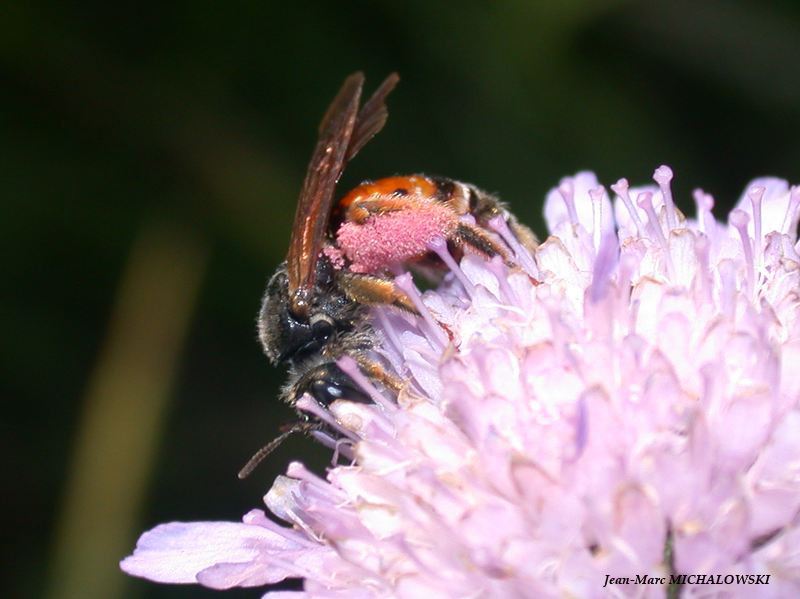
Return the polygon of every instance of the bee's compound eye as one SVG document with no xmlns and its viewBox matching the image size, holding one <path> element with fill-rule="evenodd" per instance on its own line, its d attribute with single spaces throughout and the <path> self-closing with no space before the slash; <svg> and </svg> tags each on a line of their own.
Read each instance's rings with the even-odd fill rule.
<svg viewBox="0 0 800 599">
<path fill-rule="evenodd" d="M 324 405 L 329 405 L 336 400 L 344 397 L 344 389 L 339 385 L 334 382 L 325 380 L 316 380 L 311 384 L 310 393 L 317 401 Z"/>
<path fill-rule="evenodd" d="M 313 315 L 310 320 L 312 335 L 316 340 L 324 342 L 333 335 L 335 328 L 333 320 L 325 314 Z"/>
<path fill-rule="evenodd" d="M 348 376 L 334 363 L 325 363 L 312 370 L 298 387 L 299 395 L 307 391 L 321 404 L 326 406 L 339 399 L 361 402 L 370 402 L 368 395 Z"/>
<path fill-rule="evenodd" d="M 350 383 L 342 384 L 342 381 L 337 381 L 321 379 L 313 382 L 310 387 L 310 393 L 320 403 L 327 406 L 339 399 L 362 402 L 366 402 L 370 401 L 368 396 L 354 385 Z"/>
</svg>

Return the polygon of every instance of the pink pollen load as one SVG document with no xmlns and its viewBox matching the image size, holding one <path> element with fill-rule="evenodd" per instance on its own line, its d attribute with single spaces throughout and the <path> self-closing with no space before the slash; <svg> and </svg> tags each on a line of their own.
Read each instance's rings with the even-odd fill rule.
<svg viewBox="0 0 800 599">
<path fill-rule="evenodd" d="M 449 236 L 457 222 L 452 212 L 445 205 L 430 205 L 416 206 L 411 209 L 373 215 L 361 224 L 346 222 L 341 225 L 337 233 L 338 246 L 351 262 L 350 271 L 360 273 L 374 273 L 388 268 L 393 265 L 422 257 L 430 251 L 428 245 L 435 239 Z"/>
</svg>

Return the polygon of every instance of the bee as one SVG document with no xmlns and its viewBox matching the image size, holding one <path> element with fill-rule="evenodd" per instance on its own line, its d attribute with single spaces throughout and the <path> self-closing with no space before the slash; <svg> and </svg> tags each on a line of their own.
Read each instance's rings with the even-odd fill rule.
<svg viewBox="0 0 800 599">
<path fill-rule="evenodd" d="M 400 78 L 394 73 L 385 79 L 370 98 L 360 107 L 364 76 L 357 72 L 346 79 L 321 121 L 319 135 L 299 196 L 287 257 L 267 283 L 258 320 L 258 334 L 265 354 L 273 365 L 282 365 L 288 368 L 288 379 L 282 390 L 282 398 L 292 405 L 307 392 L 324 408 L 339 399 L 370 403 L 368 395 L 336 364 L 341 357 L 350 356 L 370 379 L 397 393 L 404 383 L 386 370 L 375 357 L 376 338 L 367 317 L 371 305 L 389 305 L 416 315 L 413 301 L 387 275 L 393 267 L 433 259 L 429 245 L 434 238 L 445 239 L 456 253 L 468 248 L 487 256 L 508 256 L 505 246 L 488 230 L 489 220 L 501 214 L 514 234 L 526 247 L 536 243 L 532 232 L 518 222 L 496 198 L 470 185 L 447 179 L 418 175 L 388 178 L 362 183 L 335 203 L 335 186 L 347 164 L 384 125 L 388 115 L 385 100 Z M 257 464 L 290 435 L 325 429 L 324 423 L 299 411 L 297 421 L 287 426 L 277 438 L 257 452 L 238 474 L 245 478 Z"/>
<path fill-rule="evenodd" d="M 370 351 L 375 345 L 374 334 L 366 319 L 368 304 L 392 304 L 406 310 L 414 310 L 408 299 L 387 280 L 338 268 L 323 250 L 333 245 L 329 232 L 335 187 L 346 165 L 385 124 L 388 115 L 385 100 L 400 79 L 395 73 L 389 75 L 366 102 L 360 106 L 364 77 L 360 72 L 348 77 L 327 110 L 319 127 L 319 136 L 307 169 L 297 205 L 287 257 L 268 282 L 258 318 L 258 333 L 264 352 L 272 364 L 287 366 L 289 378 L 282 391 L 282 398 L 291 404 L 307 392 L 324 407 L 341 398 L 367 402 L 369 398 L 335 363 L 341 356 L 350 356 L 374 378 L 382 380 L 390 388 L 399 389 L 400 383 L 371 358 Z M 299 419 L 284 429 L 281 435 L 257 452 L 239 472 L 239 477 L 244 478 L 289 435 L 321 429 L 323 424 L 299 412 Z"/>
</svg>

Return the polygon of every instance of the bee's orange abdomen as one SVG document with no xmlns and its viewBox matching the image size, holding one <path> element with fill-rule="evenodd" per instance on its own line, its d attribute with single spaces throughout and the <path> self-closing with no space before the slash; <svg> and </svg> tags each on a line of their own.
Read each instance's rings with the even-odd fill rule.
<svg viewBox="0 0 800 599">
<path fill-rule="evenodd" d="M 379 197 L 401 197 L 409 195 L 420 197 L 434 197 L 438 190 L 437 186 L 430 178 L 420 175 L 402 176 L 387 177 L 374 181 L 363 183 L 350 191 L 338 202 L 337 209 L 340 213 L 345 213 L 352 204 L 367 199 L 373 199 Z"/>
</svg>

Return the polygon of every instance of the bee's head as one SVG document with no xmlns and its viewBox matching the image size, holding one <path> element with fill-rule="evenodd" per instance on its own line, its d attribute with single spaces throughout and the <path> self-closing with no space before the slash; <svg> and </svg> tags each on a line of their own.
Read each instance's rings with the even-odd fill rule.
<svg viewBox="0 0 800 599">
<path fill-rule="evenodd" d="M 263 299 L 258 321 L 259 337 L 265 353 L 273 364 L 298 362 L 310 355 L 319 353 L 331 339 L 341 332 L 352 329 L 359 306 L 345 295 L 337 285 L 335 273 L 328 260 L 323 257 L 318 261 L 316 282 L 313 292 L 309 294 L 306 314 L 298 315 L 292 311 L 288 288 L 288 277 L 285 262 L 281 265 L 269 281 Z"/>
</svg>

